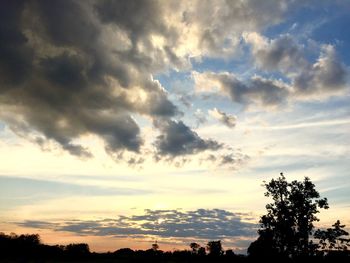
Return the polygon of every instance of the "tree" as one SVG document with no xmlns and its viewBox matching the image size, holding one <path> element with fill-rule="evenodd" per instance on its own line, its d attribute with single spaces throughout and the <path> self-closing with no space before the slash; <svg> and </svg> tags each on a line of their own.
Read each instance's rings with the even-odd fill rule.
<svg viewBox="0 0 350 263">
<path fill-rule="evenodd" d="M 68 256 L 71 257 L 77 258 L 84 257 L 88 256 L 90 254 L 90 250 L 88 244 L 84 243 L 79 243 L 75 244 L 69 244 L 66 246 L 65 247 L 65 251 Z"/>
<path fill-rule="evenodd" d="M 301 181 L 296 181 L 288 182 L 282 172 L 279 178 L 273 179 L 268 183 L 264 182 L 264 186 L 267 191 L 264 196 L 273 198 L 273 202 L 266 205 L 267 214 L 262 216 L 260 222 L 262 228 L 258 231 L 259 235 L 258 239 L 248 251 L 256 252 L 261 250 L 259 246 L 266 252 L 287 256 L 287 257 L 304 256 L 311 254 L 313 246 L 309 239 L 314 227 L 313 222 L 320 220 L 315 216 L 319 212 L 319 208 L 328 209 L 327 198 L 320 198 L 319 193 L 315 190 L 315 186 L 308 177 Z"/>
<path fill-rule="evenodd" d="M 220 240 L 216 241 L 209 241 L 207 245 L 207 250 L 209 251 L 209 255 L 212 256 L 221 256 L 223 253 L 222 245 Z"/>
<path fill-rule="evenodd" d="M 231 258 L 235 256 L 235 254 L 233 250 L 231 249 L 229 249 L 225 251 L 225 256 L 227 257 L 231 257 Z"/>
<path fill-rule="evenodd" d="M 315 239 L 319 239 L 319 248 L 323 250 L 328 253 L 331 251 L 347 251 L 350 245 L 350 239 L 344 238 L 350 234 L 348 232 L 344 230 L 345 226 L 346 225 L 341 225 L 340 221 L 338 220 L 331 226 L 334 228 L 329 228 L 326 230 L 321 230 L 319 229 L 315 232 L 314 237 Z"/>
<path fill-rule="evenodd" d="M 203 256 L 201 257 L 206 256 L 206 251 L 204 247 L 200 247 L 198 250 L 198 256 Z"/>
<path fill-rule="evenodd" d="M 153 251 L 157 251 L 159 249 L 159 245 L 158 245 L 157 241 L 153 244 L 152 245 L 152 249 Z"/>
<path fill-rule="evenodd" d="M 249 256 L 256 257 L 265 257 L 263 258 L 270 257 L 276 257 L 278 256 L 278 252 L 275 246 L 274 247 L 273 236 L 273 231 L 268 229 L 264 229 L 266 230 L 259 230 L 259 236 L 257 240 L 251 243 L 247 250 Z"/>
<path fill-rule="evenodd" d="M 198 250 L 200 247 L 201 246 L 197 243 L 194 242 L 190 244 L 190 248 L 192 249 L 192 253 L 194 254 L 198 254 Z"/>
</svg>

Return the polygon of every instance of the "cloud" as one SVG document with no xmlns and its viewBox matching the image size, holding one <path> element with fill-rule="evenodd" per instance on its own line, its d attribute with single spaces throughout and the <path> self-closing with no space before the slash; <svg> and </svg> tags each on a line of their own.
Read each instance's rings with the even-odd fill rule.
<svg viewBox="0 0 350 263">
<path fill-rule="evenodd" d="M 48 193 L 53 194 L 53 193 L 65 195 L 70 194 L 75 194 L 88 195 L 92 194 L 99 195 L 132 195 L 145 194 L 149 193 L 148 191 L 124 188 L 112 187 L 103 187 L 80 184 L 68 183 L 53 181 L 14 177 L 0 177 L 0 179 L 2 182 L 3 193 L 19 192 L 21 191 L 23 195 L 35 195 L 35 193 L 40 194 L 39 189 L 49 189 Z M 29 189 L 28 185 L 32 186 Z M 27 185 L 27 191 L 25 189 Z"/>
<path fill-rule="evenodd" d="M 0 176 L 0 197 L 2 201 L 0 206 L 13 208 L 19 205 L 26 204 L 51 199 L 55 199 L 67 196 L 111 196 L 140 195 L 148 194 L 151 192 L 147 190 L 119 187 L 104 187 L 81 184 L 69 183 L 56 181 L 33 179 L 29 178 L 15 177 Z"/>
<path fill-rule="evenodd" d="M 192 103 L 193 97 L 192 95 L 184 94 L 180 94 L 178 98 L 178 99 L 185 107 L 189 109 L 190 108 L 194 105 Z"/>
<path fill-rule="evenodd" d="M 201 73 L 193 72 L 192 75 L 194 79 L 197 91 L 216 92 L 225 96 L 227 96 L 234 102 L 249 106 L 253 104 L 268 107 L 272 107 L 277 106 L 284 102 L 288 98 L 289 92 L 289 87 L 281 81 L 266 79 L 262 77 L 256 76 L 253 77 L 247 81 L 240 81 L 234 74 L 226 72 L 222 73 L 208 72 Z"/>
<path fill-rule="evenodd" d="M 244 39 L 251 47 L 252 56 L 255 63 L 260 69 L 270 71 L 282 71 L 283 73 L 290 74 L 290 73 L 300 69 L 300 67 L 305 67 L 308 63 L 303 52 L 302 48 L 290 34 L 282 35 L 275 39 L 270 40 L 263 36 L 255 32 L 254 32 L 244 34 Z"/>
<path fill-rule="evenodd" d="M 157 138 L 155 142 L 156 147 L 158 150 L 158 154 L 162 156 L 164 155 L 166 156 L 175 157 L 181 155 L 195 154 L 201 152 L 208 150 L 216 150 L 221 149 L 223 145 L 214 140 L 210 139 L 202 139 L 197 133 L 193 131 L 181 121 L 165 120 L 160 120 L 155 122 L 155 126 L 162 132 Z"/>
<path fill-rule="evenodd" d="M 231 151 L 224 153 L 213 154 L 209 154 L 206 158 L 205 161 L 209 161 L 216 164 L 218 168 L 219 167 L 223 167 L 225 166 L 232 170 L 236 170 L 240 168 L 241 166 L 246 164 L 250 159 L 249 155 L 243 154 L 238 150 L 234 151 L 231 150 Z"/>
<path fill-rule="evenodd" d="M 293 83 L 296 90 L 297 95 L 304 96 L 311 96 L 315 94 L 319 96 L 326 95 L 339 94 L 346 89 L 348 83 L 349 73 L 348 69 L 338 60 L 334 47 L 331 45 L 326 45 L 322 47 L 322 52 L 318 60 L 314 64 L 310 65 L 297 76 L 294 78 Z"/>
<path fill-rule="evenodd" d="M 216 119 L 225 125 L 230 128 L 234 128 L 236 126 L 237 118 L 236 116 L 227 114 L 225 112 L 221 111 L 216 108 L 213 109 L 208 111 L 209 114 Z"/>
<path fill-rule="evenodd" d="M 167 93 L 160 83 L 152 78 L 152 73 L 166 66 L 161 60 L 168 60 L 170 53 L 156 54 L 148 51 L 157 51 L 150 43 L 151 34 L 163 27 L 163 19 L 152 14 L 153 22 L 135 24 L 136 18 L 148 8 L 152 11 L 158 6 L 144 1 L 141 9 L 139 3 L 135 5 L 128 1 L 114 2 L 102 1 L 95 4 L 91 1 L 81 3 L 77 1 L 56 1 L 52 3 L 31 1 L 14 3 L 8 1 L 3 4 L 1 22 L 4 26 L 0 28 L 1 41 L 0 78 L 2 83 L 0 101 L 2 106 L 0 117 L 16 132 L 29 137 L 31 133 L 37 133 L 38 137 L 33 141 L 53 140 L 73 155 L 88 157 L 93 156 L 89 150 L 76 142 L 82 135 L 91 134 L 99 136 L 104 142 L 107 151 L 112 153 L 125 150 L 138 153 L 143 144 L 140 128 L 131 114 L 140 114 L 152 117 L 160 116 L 172 117 L 179 113 L 178 109 L 168 98 Z M 109 21 L 112 10 L 124 10 L 118 20 Z M 147 46 L 147 51 L 140 49 L 140 45 Z"/>
<path fill-rule="evenodd" d="M 32 228 L 43 229 L 50 229 L 51 227 L 55 227 L 56 225 L 55 223 L 45 222 L 47 221 L 33 220 L 27 220 L 23 223 L 19 223 L 19 225 L 21 225 Z"/>
<path fill-rule="evenodd" d="M 162 238 L 188 238 L 212 240 L 229 238 L 248 237 L 252 238 L 256 236 L 257 225 L 249 222 L 251 218 L 250 214 L 240 213 L 235 213 L 219 209 L 199 209 L 192 211 L 170 210 L 145 210 L 145 213 L 140 215 L 120 216 L 115 219 L 108 218 L 97 220 L 76 220 L 56 223 L 41 221 L 31 221 L 17 222 L 18 225 L 26 227 L 53 229 L 57 231 L 66 231 L 75 233 L 80 235 L 111 236 L 147 237 L 152 236 Z"/>
<path fill-rule="evenodd" d="M 225 57 L 239 53 L 241 34 L 246 31 L 260 31 L 267 27 L 281 22 L 284 18 L 284 16 L 290 7 L 291 3 L 287 1 L 280 1 L 277 3 L 274 1 L 261 1 L 251 0 L 242 2 L 238 1 L 207 1 L 199 0 L 197 1 L 185 2 L 181 4 L 180 9 L 182 13 L 183 21 L 180 40 L 184 40 L 188 45 L 181 48 L 186 51 L 191 50 L 192 56 Z"/>
<path fill-rule="evenodd" d="M 349 71 L 346 67 L 338 58 L 334 46 L 330 45 L 324 45 L 320 47 L 321 51 L 319 57 L 314 63 L 310 62 L 307 58 L 306 48 L 299 44 L 289 35 L 283 35 L 276 39 L 270 40 L 257 33 L 246 33 L 244 36 L 245 41 L 251 45 L 252 58 L 255 65 L 266 73 L 272 75 L 269 79 L 257 75 L 241 80 L 235 74 L 228 72 L 205 72 L 201 73 L 194 71 L 192 74 L 195 84 L 197 92 L 202 92 L 217 93 L 229 97 L 232 101 L 246 106 L 255 105 L 265 107 L 274 107 L 279 106 L 290 101 L 317 99 L 326 99 L 333 95 L 343 94 L 347 90 L 349 77 Z M 274 79 L 273 74 L 277 72 L 283 75 L 283 80 Z"/>
<path fill-rule="evenodd" d="M 314 62 L 309 61 L 307 49 L 304 45 L 297 43 L 295 39 L 290 35 L 284 35 L 272 40 L 266 38 L 257 33 L 249 33 L 244 36 L 245 41 L 251 45 L 252 49 L 252 54 L 254 62 L 260 69 L 267 71 L 275 71 L 280 72 L 286 76 L 292 84 L 293 93 L 296 97 L 305 99 L 312 98 L 324 98 L 330 95 L 339 94 L 346 89 L 348 82 L 349 72 L 345 65 L 341 63 L 336 53 L 334 46 L 330 45 L 323 45 L 320 47 L 321 51 L 318 59 Z"/>
<path fill-rule="evenodd" d="M 34 137 L 33 141 L 42 144 L 49 140 L 55 141 L 71 154 L 83 157 L 90 157 L 94 154 L 77 140 L 84 135 L 92 134 L 101 138 L 105 145 L 106 151 L 112 154 L 116 152 L 127 151 L 139 153 L 144 144 L 141 128 L 132 116 L 137 114 L 152 118 L 174 118 L 181 112 L 169 99 L 165 88 L 152 76 L 169 68 L 182 69 L 190 67 L 189 56 L 218 55 L 227 43 L 235 43 L 247 22 L 238 24 L 242 17 L 249 17 L 249 28 L 256 29 L 280 20 L 285 9 L 284 5 L 278 4 L 250 2 L 244 5 L 220 1 L 215 3 L 198 1 L 191 3 L 172 1 L 167 2 L 149 1 L 106 1 L 56 1 L 49 3 L 42 1 L 11 2 L 7 1 L 3 3 L 0 32 L 1 38 L 0 80 L 2 84 L 0 100 L 1 106 L 0 118 L 15 132 L 29 138 Z M 214 144 L 191 134 L 193 147 L 177 151 L 187 154 L 206 148 L 213 148 Z M 258 10 L 265 9 L 269 6 L 276 11 L 276 19 L 265 16 Z M 163 143 L 155 143 L 162 148 L 157 152 L 167 152 Z M 216 9 L 221 15 L 212 16 L 212 8 Z M 200 9 L 201 16 L 196 15 Z"/>
<path fill-rule="evenodd" d="M 207 122 L 207 119 L 205 114 L 199 109 L 198 109 L 193 113 L 195 114 L 193 114 L 196 121 L 197 128 L 200 124 L 201 125 Z"/>
<path fill-rule="evenodd" d="M 99 137 L 103 142 L 107 152 L 112 155 L 125 151 L 142 154 L 146 145 L 157 146 L 156 153 L 166 155 L 195 154 L 204 150 L 218 148 L 219 143 L 201 138 L 180 121 L 172 122 L 183 113 L 170 99 L 168 92 L 154 76 L 173 70 L 182 71 L 191 69 L 191 58 L 216 57 L 222 58 L 239 53 L 243 32 L 258 32 L 282 21 L 285 15 L 295 4 L 288 1 L 261 1 L 251 0 L 243 2 L 229 1 L 128 1 L 73 1 L 40 1 L 5 1 L 0 12 L 0 35 L 2 40 L 0 44 L 0 117 L 13 131 L 41 145 L 52 140 L 74 156 L 93 157 L 93 152 L 79 142 L 82 136 L 91 135 Z M 239 81 L 235 76 L 222 74 L 205 76 L 220 84 L 221 90 L 237 103 L 275 106 L 285 99 L 289 91 L 279 81 L 256 77 L 247 82 Z M 343 83 L 333 81 L 344 73 L 331 59 L 322 59 L 313 67 L 317 73 L 301 77 L 295 80 L 296 86 L 310 86 L 320 82 L 340 87 Z M 139 114 L 154 122 L 159 119 L 165 119 L 164 124 L 156 126 L 162 134 L 155 142 L 145 143 L 142 128 L 136 120 Z M 175 147 L 175 134 L 169 131 L 169 125 L 183 131 L 180 146 Z M 189 107 L 188 97 L 181 100 Z"/>
</svg>

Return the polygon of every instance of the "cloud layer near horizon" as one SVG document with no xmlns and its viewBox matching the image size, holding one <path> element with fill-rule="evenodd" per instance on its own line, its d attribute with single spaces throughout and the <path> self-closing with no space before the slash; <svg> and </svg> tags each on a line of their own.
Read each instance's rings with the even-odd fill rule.
<svg viewBox="0 0 350 263">
<path fill-rule="evenodd" d="M 81 235 L 131 237 L 138 237 L 144 238 L 148 237 L 161 238 L 194 238 L 206 240 L 224 239 L 229 238 L 248 237 L 252 238 L 256 236 L 257 225 L 245 221 L 252 220 L 250 214 L 235 213 L 219 209 L 198 209 L 193 211 L 171 210 L 147 210 L 143 214 L 139 215 L 123 216 L 121 215 L 115 219 L 109 218 L 97 220 L 75 220 L 56 223 L 52 222 L 27 220 L 27 221 L 16 223 L 20 226 L 44 229 L 51 229 L 57 231 L 66 231 Z"/>
</svg>

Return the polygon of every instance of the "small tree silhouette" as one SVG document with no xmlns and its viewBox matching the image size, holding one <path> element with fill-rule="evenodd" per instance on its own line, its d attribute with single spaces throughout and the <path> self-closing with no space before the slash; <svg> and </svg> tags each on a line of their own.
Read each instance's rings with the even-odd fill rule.
<svg viewBox="0 0 350 263">
<path fill-rule="evenodd" d="M 88 244 L 83 243 L 79 243 L 77 244 L 70 244 L 66 246 L 65 247 L 64 249 L 66 253 L 69 257 L 79 258 L 84 257 L 90 254 L 90 250 Z"/>
<path fill-rule="evenodd" d="M 198 250 L 198 256 L 206 256 L 206 251 L 204 247 L 200 247 Z"/>
<path fill-rule="evenodd" d="M 192 249 L 192 253 L 194 254 L 198 254 L 198 250 L 200 247 L 201 246 L 197 243 L 194 242 L 190 244 L 190 248 Z"/>
<path fill-rule="evenodd" d="M 315 232 L 314 237 L 319 240 L 319 248 L 323 250 L 327 253 L 331 251 L 347 251 L 350 245 L 350 239 L 344 237 L 349 235 L 348 231 L 344 231 L 345 225 L 341 225 L 340 221 L 338 220 L 331 226 L 334 228 L 329 228 L 326 230 L 321 230 L 319 229 Z"/>
<path fill-rule="evenodd" d="M 159 249 L 159 245 L 158 244 L 156 240 L 154 244 L 152 244 L 152 249 L 153 251 L 157 251 Z"/>
<path fill-rule="evenodd" d="M 207 247 L 208 252 L 209 250 L 209 255 L 212 256 L 218 257 L 216 256 L 221 256 L 223 253 L 222 245 L 220 240 L 217 241 L 212 241 L 208 242 Z"/>
</svg>

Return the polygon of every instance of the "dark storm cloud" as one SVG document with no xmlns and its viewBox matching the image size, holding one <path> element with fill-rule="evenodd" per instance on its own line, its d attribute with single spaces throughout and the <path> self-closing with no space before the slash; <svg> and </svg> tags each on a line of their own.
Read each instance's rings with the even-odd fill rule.
<svg viewBox="0 0 350 263">
<path fill-rule="evenodd" d="M 135 40 L 140 37 L 148 36 L 149 32 L 161 32 L 166 30 L 166 25 L 163 17 L 159 16 L 162 12 L 160 2 L 153 0 L 145 0 L 141 1 L 137 0 L 120 1 L 106 0 L 96 1 L 95 8 L 101 21 L 104 23 L 113 23 L 126 30 L 132 34 L 132 39 Z"/>
<path fill-rule="evenodd" d="M 84 135 L 94 135 L 103 140 L 107 152 L 113 155 L 126 151 L 137 153 L 145 151 L 142 131 L 134 117 L 140 114 L 153 121 L 163 119 L 163 124 L 156 125 L 162 133 L 152 145 L 157 147 L 156 153 L 171 156 L 194 154 L 210 149 L 215 150 L 220 148 L 220 144 L 212 140 L 203 139 L 180 121 L 171 121 L 183 113 L 170 99 L 167 92 L 153 76 L 171 70 L 188 70 L 191 66 L 191 57 L 223 57 L 238 49 L 242 32 L 259 30 L 280 22 L 289 7 L 289 1 L 249 1 L 245 3 L 225 1 L 183 1 L 129 0 L 77 1 L 73 0 L 53 1 L 3 1 L 0 15 L 0 119 L 17 133 L 43 146 L 49 141 L 53 141 L 72 154 L 88 158 L 94 154 L 78 141 Z M 274 105 L 285 97 L 286 90 L 274 82 L 257 77 L 247 84 L 231 79 L 222 79 L 224 90 L 233 100 L 241 103 L 252 102 L 268 105 Z M 176 135 L 173 128 L 181 134 Z M 334 78 L 328 77 L 328 83 Z"/>
<path fill-rule="evenodd" d="M 251 218 L 250 214 L 234 213 L 225 210 L 215 209 L 200 209 L 192 211 L 166 210 L 146 210 L 143 215 L 120 216 L 116 219 L 107 219 L 84 221 L 77 220 L 53 224 L 34 221 L 24 221 L 17 224 L 22 226 L 54 229 L 57 231 L 67 231 L 83 235 L 110 236 L 136 236 L 141 237 L 152 236 L 168 238 L 196 238 L 209 240 L 238 237 L 252 237 L 256 235 L 257 224 L 242 221 Z"/>
<path fill-rule="evenodd" d="M 99 1 L 95 4 L 90 1 L 83 2 L 73 1 L 32 1 L 22 2 L 6 1 L 2 3 L 0 34 L 1 39 L 0 74 L 0 102 L 2 106 L 0 116 L 14 131 L 25 136 L 32 132 L 41 134 L 34 141 L 42 143 L 49 139 L 54 140 L 73 155 L 90 157 L 89 150 L 75 142 L 81 135 L 94 134 L 103 139 L 107 151 L 112 152 L 125 150 L 138 152 L 143 143 L 139 126 L 130 115 L 134 113 L 152 116 L 172 117 L 179 113 L 177 107 L 168 99 L 166 91 L 151 76 L 151 71 L 163 67 L 162 62 L 169 52 L 165 52 L 155 58 L 150 40 L 150 31 L 163 32 L 164 28 L 161 17 L 157 17 L 157 5 L 152 1 L 131 2 L 127 1 Z M 110 26 L 102 23 L 113 23 L 120 34 L 111 39 L 109 33 Z M 147 46 L 149 52 L 143 51 L 136 47 L 141 44 Z M 141 92 L 145 97 L 140 100 Z M 132 46 L 127 46 L 130 39 Z M 142 18 L 141 14 L 148 16 Z"/>
<path fill-rule="evenodd" d="M 100 37 L 100 31 L 97 24 L 92 20 L 86 8 L 78 1 L 71 0 L 57 1 L 51 1 L 49 2 L 40 0 L 38 1 L 31 1 L 29 8 L 33 8 L 36 15 L 40 17 L 40 21 L 45 25 L 41 30 L 45 31 L 45 37 L 50 39 L 53 45 L 62 46 L 72 46 L 87 49 L 92 48 L 91 43 L 95 43 L 97 37 Z"/>
<path fill-rule="evenodd" d="M 160 120 L 155 122 L 155 126 L 160 130 L 161 134 L 157 138 L 155 142 L 156 147 L 159 155 L 166 155 L 174 157 L 181 155 L 193 154 L 207 150 L 216 150 L 221 149 L 223 145 L 214 140 L 210 139 L 202 139 L 197 133 L 193 131 L 181 121 L 165 120 Z"/>
<path fill-rule="evenodd" d="M 70 55 L 65 53 L 60 56 L 55 57 L 51 58 L 42 59 L 41 64 L 42 69 L 43 67 L 43 75 L 49 82 L 54 84 L 58 86 L 63 89 L 67 89 L 73 92 L 83 88 L 87 86 L 86 79 L 83 75 L 84 65 L 84 61 L 80 60 L 78 56 Z"/>
<path fill-rule="evenodd" d="M 0 90 L 5 90 L 19 84 L 30 74 L 31 68 L 32 50 L 26 46 L 27 42 L 27 39 L 20 29 L 19 26 L 21 14 L 24 5 L 24 1 L 4 1 L 1 3 L 0 16 L 0 58 L 1 56 L 0 65 L 0 71 L 1 81 Z"/>
</svg>

